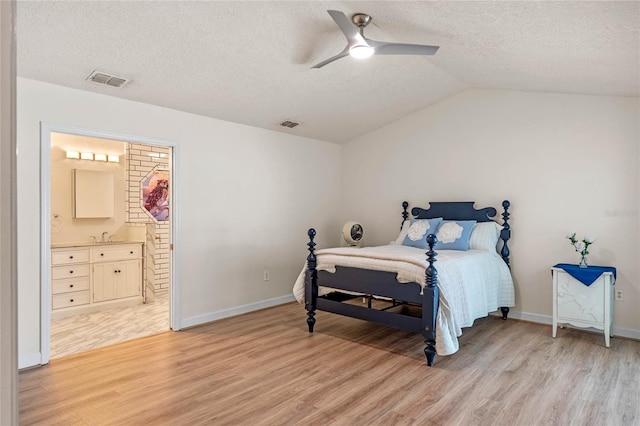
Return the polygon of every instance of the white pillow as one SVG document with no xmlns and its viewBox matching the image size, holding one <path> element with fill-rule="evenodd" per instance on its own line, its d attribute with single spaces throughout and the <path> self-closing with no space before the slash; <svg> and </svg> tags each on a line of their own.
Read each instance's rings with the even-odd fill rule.
<svg viewBox="0 0 640 426">
<path fill-rule="evenodd" d="M 403 222 L 401 230 L 399 235 L 395 241 L 390 242 L 390 244 L 395 245 L 402 245 L 406 236 L 408 234 L 411 223 L 412 222 L 408 219 L 407 219 Z"/>
<path fill-rule="evenodd" d="M 475 249 L 492 251 L 496 251 L 497 245 L 502 227 L 502 226 L 495 222 L 490 221 L 488 222 L 482 222 L 476 223 L 472 231 L 469 241 L 469 249 Z"/>
<path fill-rule="evenodd" d="M 396 240 L 389 243 L 392 245 L 402 245 L 404 242 L 405 238 L 408 234 L 411 226 L 412 219 L 407 219 L 403 222 L 402 227 L 400 233 Z M 433 218 L 436 219 L 442 220 L 442 218 Z"/>
</svg>

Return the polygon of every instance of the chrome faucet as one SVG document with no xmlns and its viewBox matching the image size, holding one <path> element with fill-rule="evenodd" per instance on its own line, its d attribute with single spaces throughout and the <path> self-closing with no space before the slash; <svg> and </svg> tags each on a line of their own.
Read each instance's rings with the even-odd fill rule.
<svg viewBox="0 0 640 426">
<path fill-rule="evenodd" d="M 89 237 L 93 240 L 92 241 L 94 244 L 97 243 L 97 238 L 95 236 L 91 236 Z"/>
<path fill-rule="evenodd" d="M 102 242 L 105 243 L 109 241 L 108 231 L 107 233 L 106 231 L 102 233 Z"/>
</svg>

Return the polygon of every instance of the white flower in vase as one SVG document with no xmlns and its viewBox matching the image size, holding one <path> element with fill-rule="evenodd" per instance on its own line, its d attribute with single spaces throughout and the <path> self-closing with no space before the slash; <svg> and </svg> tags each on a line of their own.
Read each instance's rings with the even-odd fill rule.
<svg viewBox="0 0 640 426">
<path fill-rule="evenodd" d="M 576 252 L 580 253 L 581 256 L 580 267 L 587 267 L 586 256 L 589 254 L 588 247 L 595 242 L 595 238 L 592 236 L 588 236 L 584 238 L 580 241 L 575 238 L 576 233 L 568 233 L 567 236 L 571 243 L 574 247 Z"/>
</svg>

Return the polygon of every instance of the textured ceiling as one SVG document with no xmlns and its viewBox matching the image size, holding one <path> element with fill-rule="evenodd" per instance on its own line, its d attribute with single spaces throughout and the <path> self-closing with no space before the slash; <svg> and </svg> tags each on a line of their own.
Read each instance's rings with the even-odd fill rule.
<svg viewBox="0 0 640 426">
<path fill-rule="evenodd" d="M 640 96 L 640 2 L 518 2 L 288 1 L 231 2 L 145 1 L 18 1 L 17 31 L 19 76 L 292 134 L 343 143 L 468 88 L 490 88 L 603 95 Z M 316 70 L 309 67 L 341 51 L 347 42 L 325 10 L 342 10 L 348 16 L 359 11 L 373 15 L 374 23 L 366 28 L 365 34 L 375 40 L 438 45 L 442 48 L 433 57 L 377 56 L 362 61 L 347 57 Z M 130 83 L 121 89 L 102 87 L 84 80 L 95 69 L 132 79 Z M 286 119 L 303 123 L 292 130 L 276 124 Z"/>
</svg>

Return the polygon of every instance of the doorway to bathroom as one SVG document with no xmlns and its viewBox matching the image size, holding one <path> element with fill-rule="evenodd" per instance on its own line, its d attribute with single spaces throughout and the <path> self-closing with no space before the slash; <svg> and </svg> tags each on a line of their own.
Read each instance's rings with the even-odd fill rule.
<svg viewBox="0 0 640 426">
<path fill-rule="evenodd" d="M 176 214 L 175 207 L 175 146 L 165 141 L 43 124 L 41 148 L 42 170 L 41 254 L 43 261 L 41 279 L 41 345 L 42 365 L 53 359 L 121 342 L 177 329 L 176 324 L 173 270 Z"/>
</svg>

